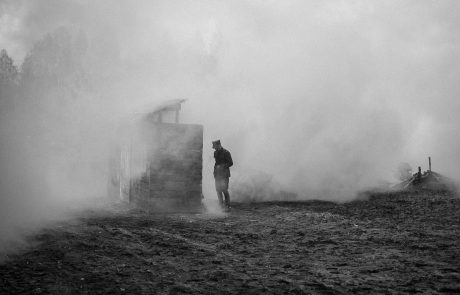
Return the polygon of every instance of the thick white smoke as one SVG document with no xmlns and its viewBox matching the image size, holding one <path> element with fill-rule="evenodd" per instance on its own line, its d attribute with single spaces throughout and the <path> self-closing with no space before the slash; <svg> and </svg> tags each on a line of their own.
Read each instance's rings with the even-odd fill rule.
<svg viewBox="0 0 460 295">
<path fill-rule="evenodd" d="M 459 54 L 460 4 L 456 1 L 201 1 L 113 1 L 63 0 L 19 1 L 0 1 L 0 48 L 5 48 L 19 66 L 36 43 L 63 26 L 77 36 L 80 31 L 86 36 L 87 54 L 81 63 L 89 70 L 90 86 L 69 96 L 60 92 L 51 97 L 41 97 L 35 102 L 41 116 L 34 115 L 37 110 L 28 103 L 16 107 L 14 112 L 2 118 L 1 212 L 3 232 L 30 218 L 30 223 L 60 212 L 70 204 L 80 204 L 103 194 L 106 157 L 110 146 L 110 130 L 125 114 L 150 109 L 167 98 L 189 98 L 182 113 L 183 122 L 203 124 L 205 129 L 204 182 L 206 197 L 213 198 L 211 141 L 218 138 L 232 153 L 235 165 L 232 171 L 235 181 L 243 179 L 247 171 L 262 171 L 272 176 L 279 186 L 296 193 L 302 198 L 350 199 L 360 189 L 391 181 L 400 161 L 426 169 L 426 157 L 432 156 L 434 170 L 458 179 L 460 142 L 457 136 L 460 126 L 457 116 L 460 110 L 458 78 L 460 71 Z M 58 154 L 52 152 L 63 140 L 65 148 Z M 39 121 L 43 124 L 30 135 L 30 128 Z"/>
</svg>

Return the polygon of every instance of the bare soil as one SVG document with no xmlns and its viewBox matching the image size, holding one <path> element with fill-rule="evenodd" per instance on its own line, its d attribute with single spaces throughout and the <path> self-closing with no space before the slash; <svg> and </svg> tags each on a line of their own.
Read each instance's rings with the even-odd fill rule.
<svg viewBox="0 0 460 295">
<path fill-rule="evenodd" d="M 144 211 L 133 209 L 109 213 L 99 212 L 88 213 L 76 221 L 62 223 L 31 238 L 38 243 L 23 253 L 12 256 L 0 265 L 0 293 L 5 294 L 371 294 L 425 293 L 430 294 L 460 294 L 460 199 L 447 192 L 439 193 L 406 192 L 377 194 L 364 200 L 341 204 L 321 201 L 250 203 L 236 203 L 229 214 L 150 214 Z"/>
</svg>

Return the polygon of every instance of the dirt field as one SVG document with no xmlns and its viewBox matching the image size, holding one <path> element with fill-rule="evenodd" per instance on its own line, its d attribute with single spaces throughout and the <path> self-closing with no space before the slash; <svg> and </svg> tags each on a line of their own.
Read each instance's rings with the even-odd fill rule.
<svg viewBox="0 0 460 295">
<path fill-rule="evenodd" d="M 320 201 L 235 204 L 231 213 L 226 215 L 192 214 L 153 215 L 137 210 L 121 210 L 116 213 L 93 212 L 75 221 L 60 224 L 45 230 L 33 238 L 38 243 L 23 254 L 12 256 L 0 266 L 0 290 L 2 294 L 341 294 L 460 293 L 460 199 L 445 193 L 394 193 L 375 195 L 367 200 L 341 204 Z"/>
</svg>

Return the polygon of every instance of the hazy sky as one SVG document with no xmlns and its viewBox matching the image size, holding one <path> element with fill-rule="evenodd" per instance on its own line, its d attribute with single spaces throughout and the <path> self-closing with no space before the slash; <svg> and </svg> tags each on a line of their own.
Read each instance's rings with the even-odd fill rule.
<svg viewBox="0 0 460 295">
<path fill-rule="evenodd" d="M 234 176 L 241 177 L 249 168 L 273 174 L 280 183 L 306 197 L 311 197 L 312 192 L 324 191 L 324 196 L 339 198 L 341 194 L 349 196 L 358 189 L 385 181 L 395 181 L 393 176 L 399 162 L 409 162 L 415 170 L 418 165 L 427 170 L 427 156 L 433 157 L 433 169 L 457 179 L 460 165 L 460 106 L 458 78 L 460 74 L 460 2 L 455 0 L 371 1 L 139 1 L 40 0 L 36 1 L 0 0 L 0 48 L 6 48 L 19 65 L 32 44 L 61 25 L 84 29 L 93 43 L 110 49 L 133 74 L 116 83 L 117 107 L 124 110 L 133 109 L 169 98 L 188 98 L 182 114 L 186 122 L 203 124 L 205 128 L 205 188 L 211 191 L 212 152 L 209 141 L 219 138 L 232 153 L 235 161 Z"/>
</svg>

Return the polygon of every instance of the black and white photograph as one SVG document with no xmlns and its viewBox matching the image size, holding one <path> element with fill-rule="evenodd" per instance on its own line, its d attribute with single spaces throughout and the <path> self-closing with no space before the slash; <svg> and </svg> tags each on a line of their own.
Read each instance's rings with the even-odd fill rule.
<svg viewBox="0 0 460 295">
<path fill-rule="evenodd" d="M 0 294 L 364 294 L 460 294 L 460 0 L 0 0 Z"/>
</svg>

